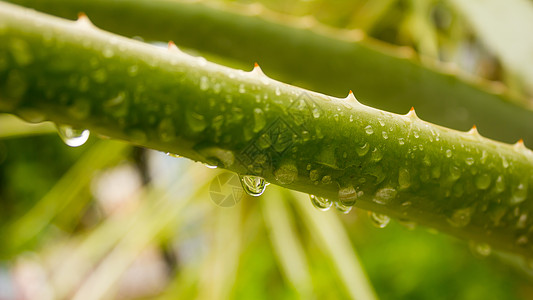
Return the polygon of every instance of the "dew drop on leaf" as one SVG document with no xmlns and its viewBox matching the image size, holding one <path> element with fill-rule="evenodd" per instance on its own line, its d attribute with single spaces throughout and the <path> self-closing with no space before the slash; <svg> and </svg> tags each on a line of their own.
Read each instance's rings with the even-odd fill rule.
<svg viewBox="0 0 533 300">
<path fill-rule="evenodd" d="M 83 145 L 88 139 L 90 134 L 90 130 L 76 129 L 68 125 L 57 125 L 58 134 L 65 144 L 71 147 L 77 147 Z"/>
<path fill-rule="evenodd" d="M 346 205 L 341 203 L 341 202 L 336 201 L 335 203 L 335 207 L 337 210 L 338 211 L 344 214 L 348 214 L 352 209 L 353 206 Z"/>
<path fill-rule="evenodd" d="M 262 195 L 266 187 L 269 183 L 266 182 L 265 179 L 259 176 L 247 175 L 242 176 L 240 175 L 239 177 L 243 188 L 246 193 L 251 196 L 255 196 L 256 197 Z"/>
<path fill-rule="evenodd" d="M 312 204 L 314 207 L 322 211 L 326 211 L 330 209 L 332 205 L 332 201 L 323 197 L 320 197 L 313 195 L 310 194 L 309 196 Z"/>
</svg>

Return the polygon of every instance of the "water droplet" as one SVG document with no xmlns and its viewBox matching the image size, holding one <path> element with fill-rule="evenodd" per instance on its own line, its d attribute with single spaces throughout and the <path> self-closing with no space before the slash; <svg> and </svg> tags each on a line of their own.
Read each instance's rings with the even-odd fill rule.
<svg viewBox="0 0 533 300">
<path fill-rule="evenodd" d="M 383 128 L 385 126 L 385 122 L 381 119 L 378 118 L 379 125 L 380 124 Z"/>
<path fill-rule="evenodd" d="M 474 164 L 474 158 L 472 157 L 468 157 L 465 159 L 465 163 L 470 166 Z"/>
<path fill-rule="evenodd" d="M 397 193 L 396 189 L 392 188 L 383 188 L 379 190 L 378 190 L 375 195 L 373 199 L 373 201 L 379 204 L 384 205 L 388 204 L 389 203 L 396 197 Z"/>
<path fill-rule="evenodd" d="M 257 133 L 258 132 L 262 129 L 263 129 L 266 124 L 266 121 L 264 113 L 260 108 L 255 108 L 254 111 L 253 115 L 254 117 L 254 124 L 253 131 Z"/>
<path fill-rule="evenodd" d="M 352 206 L 356 203 L 357 195 L 356 191 L 352 185 L 347 186 L 349 187 L 340 188 L 338 194 L 339 200 L 343 205 L 348 206 Z"/>
<path fill-rule="evenodd" d="M 275 95 L 280 96 L 281 94 L 280 88 L 278 87 L 276 87 L 275 91 Z"/>
<path fill-rule="evenodd" d="M 505 183 L 504 179 L 502 175 L 499 175 L 496 180 L 494 190 L 498 193 L 500 193 L 504 191 L 505 189 Z"/>
<path fill-rule="evenodd" d="M 501 159 L 502 157 L 502 164 L 504 168 L 508 168 L 509 166 L 509 164 L 506 158 L 502 156 Z"/>
<path fill-rule="evenodd" d="M 404 138 L 398 138 L 398 141 L 399 145 L 404 145 L 405 143 Z"/>
<path fill-rule="evenodd" d="M 139 68 L 138 65 L 132 65 L 128 67 L 127 72 L 128 70 L 128 75 L 131 77 L 133 77 L 137 75 L 138 73 Z"/>
<path fill-rule="evenodd" d="M 528 216 L 526 213 L 522 213 L 524 214 L 521 214 L 516 224 L 516 226 L 517 228 L 522 229 L 526 227 L 526 224 Z"/>
<path fill-rule="evenodd" d="M 373 225 L 378 228 L 382 228 L 386 227 L 389 223 L 390 221 L 390 217 L 386 215 L 377 213 L 375 212 L 369 212 L 369 216 L 372 223 L 372 225 Z"/>
<path fill-rule="evenodd" d="M 23 67 L 33 62 L 33 57 L 29 46 L 26 41 L 25 41 L 21 39 L 12 39 L 9 45 L 11 52 L 13 58 L 18 65 Z"/>
<path fill-rule="evenodd" d="M 491 178 L 489 174 L 483 173 L 476 177 L 475 182 L 476 187 L 481 190 L 485 190 L 490 186 L 491 182 Z"/>
<path fill-rule="evenodd" d="M 107 79 L 107 73 L 105 69 L 99 69 L 92 73 L 92 78 L 96 81 L 94 82 L 100 83 L 104 83 Z"/>
<path fill-rule="evenodd" d="M 105 58 L 109 58 L 113 57 L 115 53 L 114 52 L 111 48 L 107 47 L 109 48 L 105 48 L 102 53 Z"/>
<path fill-rule="evenodd" d="M 419 137 L 419 133 L 416 131 L 413 132 L 414 137 L 418 139 Z"/>
<path fill-rule="evenodd" d="M 353 206 L 351 206 L 345 205 L 339 202 L 335 202 L 335 207 L 337 210 L 338 211 L 344 214 L 347 214 L 352 210 Z"/>
<path fill-rule="evenodd" d="M 325 176 L 323 176 L 322 180 L 321 180 L 323 184 L 327 184 L 331 183 L 331 176 L 327 175 Z"/>
<path fill-rule="evenodd" d="M 200 89 L 204 91 L 208 89 L 209 88 L 209 84 L 208 79 L 206 76 L 202 76 L 200 79 Z"/>
<path fill-rule="evenodd" d="M 296 179 L 298 174 L 298 170 L 296 166 L 292 164 L 282 164 L 281 166 L 274 171 L 274 175 L 277 181 L 281 184 L 289 184 L 293 183 L 295 179 Z"/>
<path fill-rule="evenodd" d="M 356 146 L 356 151 L 359 156 L 361 157 L 365 156 L 368 152 L 370 147 L 368 143 L 365 143 L 364 145 L 357 147 Z"/>
<path fill-rule="evenodd" d="M 179 155 L 174 153 L 168 152 L 165 153 L 165 154 L 170 157 L 179 158 L 183 157 Z"/>
<path fill-rule="evenodd" d="M 460 169 L 456 166 L 452 165 L 449 169 L 450 175 L 450 180 L 453 181 L 454 181 L 460 178 L 461 177 L 461 173 Z"/>
<path fill-rule="evenodd" d="M 319 109 L 315 107 L 312 111 L 314 119 L 315 118 L 319 118 L 321 114 Z"/>
<path fill-rule="evenodd" d="M 400 168 L 399 172 L 398 181 L 400 190 L 401 189 L 407 189 L 411 185 L 411 181 L 410 174 L 408 170 L 404 168 Z"/>
<path fill-rule="evenodd" d="M 176 134 L 172 119 L 170 118 L 165 118 L 159 123 L 158 130 L 159 138 L 164 142 L 168 142 L 174 140 L 176 136 Z"/>
<path fill-rule="evenodd" d="M 384 132 L 383 130 L 382 135 L 384 139 L 388 139 L 388 134 L 385 130 Z"/>
<path fill-rule="evenodd" d="M 513 189 L 511 197 L 510 202 L 513 205 L 518 204 L 522 202 L 526 199 L 527 195 L 527 191 L 528 187 L 527 186 L 527 182 L 521 182 Z"/>
<path fill-rule="evenodd" d="M 318 170 L 311 170 L 309 175 L 310 179 L 310 180 L 315 181 L 317 181 L 319 178 L 319 174 Z"/>
<path fill-rule="evenodd" d="M 186 120 L 188 124 L 190 129 L 194 132 L 200 132 L 204 130 L 206 128 L 207 124 L 205 120 L 204 116 L 192 111 L 190 112 L 185 114 Z"/>
<path fill-rule="evenodd" d="M 446 156 L 447 158 L 451 158 L 452 156 L 452 150 L 448 149 L 446 151 Z"/>
<path fill-rule="evenodd" d="M 269 183 L 266 182 L 262 177 L 250 175 L 243 175 L 245 176 L 240 175 L 240 180 L 243 188 L 248 195 L 256 197 L 262 195 L 266 187 Z"/>
<path fill-rule="evenodd" d="M 58 133 L 60 137 L 64 142 L 67 145 L 71 147 L 77 147 L 83 145 L 88 139 L 90 134 L 90 130 L 83 130 L 75 129 L 68 125 L 57 125 Z"/>
<path fill-rule="evenodd" d="M 367 125 L 365 128 L 365 130 L 366 134 L 371 135 L 375 132 L 374 131 L 371 125 Z"/>
<path fill-rule="evenodd" d="M 241 94 L 246 92 L 246 90 L 244 84 L 240 84 L 239 87 L 239 93 L 241 93 Z"/>
<path fill-rule="evenodd" d="M 379 162 L 383 157 L 383 153 L 377 148 L 375 148 L 372 150 L 371 157 L 371 161 L 375 162 Z"/>
<path fill-rule="evenodd" d="M 309 196 L 312 204 L 313 204 L 314 207 L 322 211 L 326 211 L 330 209 L 333 203 L 329 200 L 325 198 L 316 196 L 310 194 Z"/>
<path fill-rule="evenodd" d="M 469 208 L 465 208 L 461 209 L 458 209 L 454 211 L 452 215 L 448 220 L 449 224 L 455 227 L 464 227 L 470 223 L 471 217 L 471 209 Z"/>
<path fill-rule="evenodd" d="M 216 169 L 218 167 L 215 165 L 211 165 L 204 163 L 204 167 L 205 166 L 208 168 L 212 169 Z"/>
<path fill-rule="evenodd" d="M 488 257 L 491 253 L 491 246 L 485 243 L 481 243 L 473 241 L 469 241 L 469 247 L 473 255 L 477 257 L 482 258 Z"/>
</svg>

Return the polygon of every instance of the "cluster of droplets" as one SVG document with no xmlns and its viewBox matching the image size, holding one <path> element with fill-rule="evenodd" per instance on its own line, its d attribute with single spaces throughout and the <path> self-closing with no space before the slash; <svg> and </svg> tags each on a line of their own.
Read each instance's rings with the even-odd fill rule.
<svg viewBox="0 0 533 300">
<path fill-rule="evenodd" d="M 90 131 L 86 129 L 76 129 L 71 126 L 67 125 L 56 125 L 58 134 L 65 144 L 71 147 L 77 147 L 82 145 L 89 139 Z"/>
</svg>

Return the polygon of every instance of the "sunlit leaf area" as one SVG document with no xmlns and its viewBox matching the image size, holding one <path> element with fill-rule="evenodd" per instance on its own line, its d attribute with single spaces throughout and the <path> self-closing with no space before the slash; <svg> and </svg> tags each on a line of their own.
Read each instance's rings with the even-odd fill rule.
<svg viewBox="0 0 533 300">
<path fill-rule="evenodd" d="M 96 134 L 50 123 L 28 123 L 11 114 L 0 114 L 0 300 L 25 299 L 419 299 L 533 299 L 533 261 L 478 243 L 453 237 L 406 219 L 399 219 L 353 207 L 344 207 L 326 199 L 297 192 L 175 155 L 144 148 Z M 236 1 L 241 4 L 262 5 L 277 14 L 301 16 L 334 28 L 357 29 L 385 46 L 402 46 L 401 51 L 413 51 L 422 65 L 458 73 L 466 81 L 484 82 L 493 89 L 504 89 L 521 107 L 533 107 L 533 2 L 526 0 L 499 1 L 421 0 L 303 0 L 297 1 Z M 250 70 L 252 66 L 205 51 L 182 47 L 185 51 L 228 66 Z M 168 40 L 155 41 L 136 36 L 138 40 L 166 47 Z M 220 7 L 233 6 L 235 1 L 209 0 Z M 143 15 L 134 16 L 143 23 Z"/>
</svg>

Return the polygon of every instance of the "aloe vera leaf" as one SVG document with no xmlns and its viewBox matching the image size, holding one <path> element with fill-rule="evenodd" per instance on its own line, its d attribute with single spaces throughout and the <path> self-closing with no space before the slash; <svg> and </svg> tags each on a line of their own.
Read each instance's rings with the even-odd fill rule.
<svg viewBox="0 0 533 300">
<path fill-rule="evenodd" d="M 365 36 L 360 30 L 340 30 L 321 25 L 311 18 L 296 18 L 272 12 L 257 4 L 251 5 L 221 4 L 200 1 L 130 0 L 16 0 L 11 1 L 61 16 L 73 19 L 82 11 L 88 14 L 95 24 L 104 29 L 128 36 L 140 36 L 155 40 L 173 40 L 179 45 L 209 52 L 248 64 L 258 61 L 264 68 L 265 72 L 282 81 L 292 83 L 336 96 L 344 95 L 350 89 L 355 91 L 365 104 L 392 112 L 403 113 L 414 105 L 422 118 L 436 124 L 459 130 L 467 130 L 475 123 L 487 137 L 506 142 L 514 142 L 520 138 L 524 139 L 527 145 L 533 146 L 533 112 L 511 102 L 526 102 L 512 97 L 501 84 L 485 82 L 475 78 L 463 76 L 456 70 L 436 65 L 432 67 L 421 65 L 411 49 L 394 47 Z"/>
<path fill-rule="evenodd" d="M 172 46 L 167 50 L 104 32 L 92 26 L 84 16 L 76 23 L 0 2 L 0 60 L 4 62 L 0 72 L 0 110 L 36 120 L 48 120 L 90 130 L 103 135 L 162 151 L 174 153 L 243 174 L 261 176 L 271 183 L 400 218 L 406 218 L 464 238 L 487 243 L 497 248 L 531 257 L 533 217 L 533 153 L 520 142 L 510 145 L 490 140 L 479 135 L 476 130 L 460 132 L 421 121 L 412 110 L 406 115 L 397 115 L 360 104 L 351 93 L 344 100 L 281 83 L 266 77 L 258 67 L 250 72 L 235 70 L 184 54 Z"/>
</svg>

